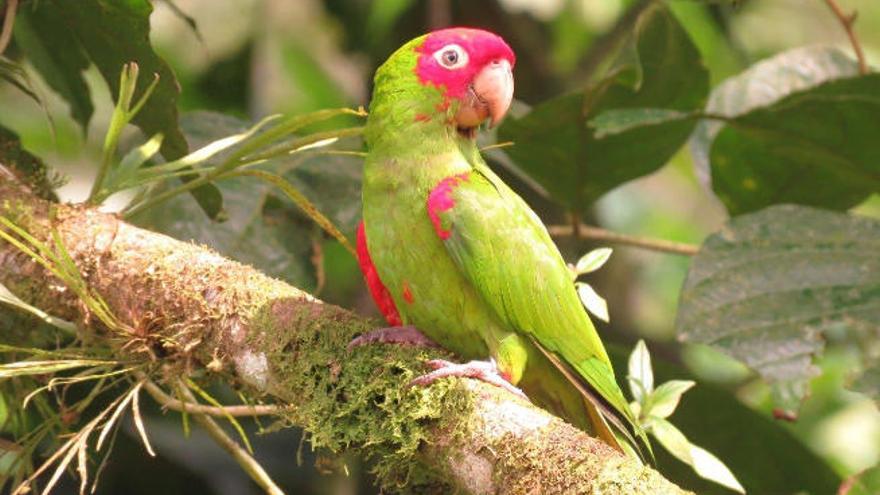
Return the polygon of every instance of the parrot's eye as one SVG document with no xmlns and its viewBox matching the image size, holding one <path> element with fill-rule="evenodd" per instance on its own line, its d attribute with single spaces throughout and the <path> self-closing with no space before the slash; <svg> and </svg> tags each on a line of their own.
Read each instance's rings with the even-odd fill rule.
<svg viewBox="0 0 880 495">
<path fill-rule="evenodd" d="M 468 57 L 466 52 L 458 44 L 451 44 L 445 46 L 434 53 L 434 57 L 441 66 L 448 69 L 457 69 L 465 66 L 468 62 Z"/>
</svg>

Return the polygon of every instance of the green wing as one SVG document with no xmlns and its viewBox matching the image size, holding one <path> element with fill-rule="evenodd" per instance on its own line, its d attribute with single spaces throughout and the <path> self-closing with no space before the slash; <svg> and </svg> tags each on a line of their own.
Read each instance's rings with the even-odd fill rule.
<svg viewBox="0 0 880 495">
<path fill-rule="evenodd" d="M 436 226 L 451 257 L 480 295 L 512 329 L 527 336 L 572 380 L 572 371 L 582 379 L 629 424 L 630 428 L 639 433 L 628 404 L 615 380 L 613 370 L 601 340 L 578 298 L 569 270 L 542 223 L 531 209 L 484 164 L 475 164 L 476 168 L 463 180 L 455 180 L 442 191 L 451 201 L 440 201 L 442 211 L 434 212 L 440 223 Z"/>
</svg>

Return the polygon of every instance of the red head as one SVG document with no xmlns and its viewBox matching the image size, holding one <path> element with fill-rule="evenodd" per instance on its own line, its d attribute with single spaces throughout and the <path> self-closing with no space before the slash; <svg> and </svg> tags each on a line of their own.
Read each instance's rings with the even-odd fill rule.
<svg viewBox="0 0 880 495">
<path fill-rule="evenodd" d="M 515 63 L 515 55 L 502 38 L 488 31 L 466 28 L 450 28 L 432 32 L 426 36 L 423 43 L 416 49 L 419 54 L 416 73 L 423 84 L 432 84 L 443 88 L 446 100 L 456 99 L 461 102 L 456 117 L 459 127 L 475 127 L 489 117 L 492 125 L 497 124 L 505 114 L 511 102 L 513 91 L 512 69 Z"/>
</svg>

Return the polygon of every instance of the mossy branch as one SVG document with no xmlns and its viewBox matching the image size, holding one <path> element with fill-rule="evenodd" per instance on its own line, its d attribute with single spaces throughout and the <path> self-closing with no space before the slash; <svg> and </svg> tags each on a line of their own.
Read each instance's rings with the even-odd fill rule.
<svg viewBox="0 0 880 495">
<path fill-rule="evenodd" d="M 87 337 L 123 353 L 137 353 L 156 362 L 151 379 L 161 381 L 163 376 L 178 377 L 199 369 L 240 387 L 253 398 L 270 398 L 282 406 L 278 413 L 294 425 L 304 428 L 315 447 L 337 452 L 354 451 L 369 460 L 381 484 L 391 491 L 450 492 L 450 483 L 464 493 L 524 493 L 685 494 L 650 467 L 644 467 L 553 416 L 498 389 L 472 380 L 445 380 L 427 388 L 405 386 L 415 376 L 423 372 L 423 359 L 440 356 L 441 351 L 377 345 L 345 351 L 350 338 L 376 325 L 341 308 L 325 304 L 306 293 L 202 247 L 143 230 L 94 209 L 46 202 L 14 180 L 0 180 L 0 212 L 39 239 L 48 239 L 55 230 L 89 286 L 132 333 L 128 338 L 104 330 L 77 299 L 41 267 L 9 244 L 0 241 L 0 282 L 28 303 L 90 329 Z"/>
</svg>

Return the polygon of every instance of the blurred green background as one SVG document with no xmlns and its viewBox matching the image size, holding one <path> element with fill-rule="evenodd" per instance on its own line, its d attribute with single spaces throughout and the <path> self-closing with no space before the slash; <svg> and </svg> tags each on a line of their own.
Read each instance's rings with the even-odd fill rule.
<svg viewBox="0 0 880 495">
<path fill-rule="evenodd" d="M 196 31 L 166 2 L 156 0 L 152 23 L 152 41 L 157 51 L 171 64 L 182 86 L 181 111 L 214 110 L 253 120 L 272 113 L 299 113 L 327 107 L 368 105 L 372 71 L 400 44 L 430 29 L 450 25 L 479 26 L 501 34 L 518 53 L 516 98 L 529 106 L 583 84 L 585 58 L 593 42 L 609 31 L 633 2 L 624 0 L 488 0 L 484 1 L 344 0 L 175 0 L 174 5 L 196 22 Z M 688 267 L 688 258 L 622 247 L 590 281 L 609 302 L 612 324 L 600 326 L 604 338 L 630 348 L 637 338 L 648 339 L 656 356 L 686 365 L 696 376 L 734 391 L 740 399 L 770 417 L 768 389 L 731 360 L 704 348 L 681 348 L 673 342 L 677 298 Z M 710 71 L 713 86 L 763 58 L 792 47 L 813 44 L 831 44 L 850 50 L 844 31 L 821 0 L 745 0 L 733 3 L 674 0 L 668 4 L 697 44 Z M 98 491 L 104 493 L 259 493 L 257 489 L 224 453 L 196 430 L 190 439 L 182 438 L 179 418 L 155 412 L 148 426 L 160 457 L 149 459 L 131 436 L 121 440 Z M 726 221 L 725 209 L 697 182 L 688 150 L 684 148 L 661 171 L 622 186 L 602 198 L 588 215 L 599 225 L 612 230 L 697 244 Z M 108 89 L 94 67 L 86 74 L 97 110 L 86 135 L 68 115 L 67 106 L 35 76 L 35 82 L 55 124 L 50 126 L 43 110 L 8 85 L 0 86 L 0 124 L 16 131 L 29 149 L 70 179 L 60 191 L 64 200 L 76 201 L 87 196 L 112 106 Z M 827 353 L 818 364 L 826 371 L 815 383 L 797 422 L 785 426 L 845 477 L 880 462 L 880 416 L 873 401 L 840 389 L 854 358 L 844 349 Z M 335 459 L 307 451 L 302 465 L 296 463 L 300 434 L 291 430 L 256 436 L 257 456 L 288 493 L 353 494 L 375 491 L 356 459 Z M 325 253 L 327 283 L 319 297 L 366 314 L 375 314 L 353 260 L 339 247 L 329 243 Z M 847 9 L 860 12 L 856 26 L 869 60 L 880 63 L 880 3 L 876 0 L 841 0 Z M 533 194 L 528 199 L 548 223 L 562 223 L 565 212 Z M 572 260 L 598 243 L 560 243 L 567 258 Z M 880 200 L 875 196 L 855 211 L 880 218 Z M 137 131 L 129 128 L 131 144 L 139 142 Z M 75 489 L 71 481 L 58 492 Z"/>
</svg>

